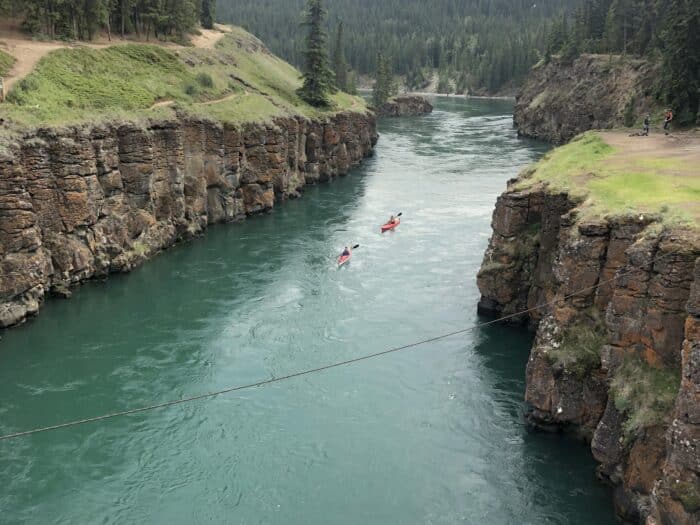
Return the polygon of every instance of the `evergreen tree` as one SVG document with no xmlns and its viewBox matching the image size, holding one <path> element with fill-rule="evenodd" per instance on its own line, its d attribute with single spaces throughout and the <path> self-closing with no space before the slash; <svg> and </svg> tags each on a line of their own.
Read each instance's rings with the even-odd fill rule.
<svg viewBox="0 0 700 525">
<path fill-rule="evenodd" d="M 213 29 L 215 20 L 216 0 L 201 0 L 201 4 L 200 17 L 202 27 L 206 29 Z"/>
<path fill-rule="evenodd" d="M 343 25 L 341 21 L 337 28 L 335 45 L 333 57 L 333 63 L 336 85 L 339 90 L 346 91 L 348 90 L 348 74 L 347 72 L 348 68 L 344 53 L 343 34 Z"/>
<path fill-rule="evenodd" d="M 395 81 L 389 65 L 389 60 L 380 53 L 378 53 L 376 61 L 376 69 L 375 82 L 373 90 L 373 106 L 378 107 L 387 102 L 387 100 L 398 93 L 398 85 Z"/>
<path fill-rule="evenodd" d="M 682 124 L 689 124 L 694 123 L 699 113 L 700 94 L 700 4 L 697 0 L 671 0 L 666 21 L 666 27 L 662 36 L 663 44 L 664 72 L 663 79 L 665 95 L 665 100 L 669 103 L 676 114 L 676 120 Z"/>
<path fill-rule="evenodd" d="M 321 0 L 307 0 L 307 8 L 303 25 L 307 27 L 308 33 L 304 52 L 303 85 L 296 91 L 302 99 L 313 106 L 319 107 L 328 106 L 330 102 L 328 96 L 335 91 L 333 74 L 328 65 L 328 52 L 326 48 L 326 36 L 322 25 L 325 12 L 322 6 Z"/>
<path fill-rule="evenodd" d="M 346 87 L 346 92 L 352 95 L 358 95 L 357 87 L 356 74 L 352 71 L 348 72 Z"/>
<path fill-rule="evenodd" d="M 386 84 L 386 76 L 384 70 L 384 59 L 381 53 L 378 53 L 376 60 L 375 82 L 373 88 L 372 99 L 374 107 L 377 108 L 386 102 L 388 98 L 388 92 Z"/>
</svg>

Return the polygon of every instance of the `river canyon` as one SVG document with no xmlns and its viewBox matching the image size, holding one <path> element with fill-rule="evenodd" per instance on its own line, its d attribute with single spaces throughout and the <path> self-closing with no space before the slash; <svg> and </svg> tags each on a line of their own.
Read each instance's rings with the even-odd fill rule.
<svg viewBox="0 0 700 525">
<path fill-rule="evenodd" d="M 375 156 L 331 183 L 306 186 L 303 197 L 274 207 L 273 213 L 254 216 L 239 224 L 212 225 L 203 237 L 179 244 L 132 271 L 78 287 L 69 301 L 49 299 L 35 320 L 3 332 L 0 344 L 0 434 L 193 395 L 282 375 L 413 342 L 478 324 L 476 276 L 490 239 L 493 205 L 509 179 L 548 150 L 546 144 L 519 138 L 512 126 L 512 102 L 437 98 L 431 116 L 381 121 Z M 260 523 L 281 524 L 432 523 L 615 524 L 611 492 L 597 481 L 589 447 L 576 439 L 527 430 L 523 414 L 525 372 L 533 336 L 521 327 L 495 325 L 370 361 L 214 399 L 0 443 L 0 505 L 3 523 Z M 360 243 L 349 265 L 337 270 L 334 260 L 343 245 Z M 404 212 L 400 228 L 380 236 L 379 224 L 396 212 Z"/>
</svg>

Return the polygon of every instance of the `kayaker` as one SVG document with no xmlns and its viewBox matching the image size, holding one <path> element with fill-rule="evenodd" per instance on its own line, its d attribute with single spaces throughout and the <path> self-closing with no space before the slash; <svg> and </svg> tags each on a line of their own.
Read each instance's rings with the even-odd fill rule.
<svg viewBox="0 0 700 525">
<path fill-rule="evenodd" d="M 351 255 L 351 253 L 348 247 L 346 246 L 341 254 L 341 257 L 345 257 Z"/>
<path fill-rule="evenodd" d="M 387 224 L 395 224 L 396 222 L 396 217 L 395 219 L 394 215 L 391 215 L 391 216 Z"/>
</svg>

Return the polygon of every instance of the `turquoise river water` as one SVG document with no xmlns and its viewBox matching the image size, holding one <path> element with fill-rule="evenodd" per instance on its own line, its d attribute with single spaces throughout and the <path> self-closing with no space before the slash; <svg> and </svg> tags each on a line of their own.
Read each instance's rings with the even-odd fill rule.
<svg viewBox="0 0 700 525">
<path fill-rule="evenodd" d="M 441 99 L 431 116 L 382 122 L 376 156 L 346 178 L 308 189 L 303 199 L 279 206 L 272 214 L 210 229 L 204 238 L 175 247 L 130 274 L 82 286 L 69 301 L 50 300 L 36 320 L 0 335 L 0 434 L 147 405 L 286 374 L 419 340 L 477 324 L 475 277 L 490 234 L 490 213 L 507 180 L 546 151 L 542 144 L 517 139 L 511 123 L 511 103 L 500 101 Z M 519 329 L 494 326 L 356 364 L 203 401 L 8 441 L 0 442 L 0 524 L 153 524 L 606 524 L 614 522 L 609 490 L 595 482 L 594 464 L 586 445 L 566 438 L 529 432 L 522 423 L 524 373 L 531 338 Z M 334 256 L 349 243 L 361 243 L 349 265 L 337 270 Z M 379 225 L 393 212 L 403 211 L 403 222 L 395 232 L 379 235 Z"/>
</svg>

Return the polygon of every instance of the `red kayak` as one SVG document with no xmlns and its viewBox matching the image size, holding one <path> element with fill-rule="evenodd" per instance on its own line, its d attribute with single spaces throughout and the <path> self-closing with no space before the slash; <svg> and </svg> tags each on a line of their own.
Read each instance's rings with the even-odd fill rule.
<svg viewBox="0 0 700 525">
<path fill-rule="evenodd" d="M 338 259 L 338 267 L 342 266 L 350 260 L 352 254 L 348 254 L 350 255 L 341 255 Z"/>
<path fill-rule="evenodd" d="M 381 232 L 383 232 L 391 230 L 397 227 L 400 223 L 400 219 L 397 218 L 394 223 L 388 223 L 384 224 L 381 228 Z"/>
</svg>

